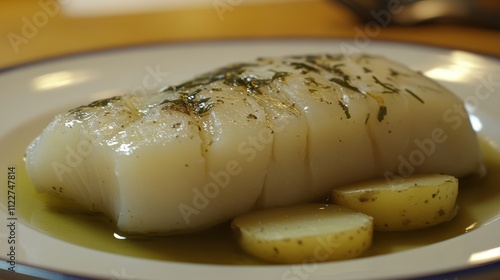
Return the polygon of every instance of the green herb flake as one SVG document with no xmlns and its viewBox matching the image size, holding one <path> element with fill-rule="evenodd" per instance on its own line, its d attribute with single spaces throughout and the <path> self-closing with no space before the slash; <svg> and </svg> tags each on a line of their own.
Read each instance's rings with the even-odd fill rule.
<svg viewBox="0 0 500 280">
<path fill-rule="evenodd" d="M 340 76 L 346 77 L 346 74 L 340 69 L 338 68 L 346 65 L 344 64 L 336 64 L 332 66 L 332 70 L 331 71 L 336 74 Z"/>
<path fill-rule="evenodd" d="M 358 88 L 354 86 L 349 83 L 349 80 L 347 76 L 345 76 L 344 79 L 335 78 L 331 78 L 330 81 L 335 83 L 343 87 L 348 88 L 359 93 L 362 93 Z"/>
<path fill-rule="evenodd" d="M 347 118 L 348 119 L 352 118 L 351 117 L 348 106 L 342 102 L 340 101 L 338 101 L 339 106 L 341 107 L 345 114 Z"/>
<path fill-rule="evenodd" d="M 190 111 L 188 103 L 187 103 L 181 99 L 177 99 L 173 100 L 166 100 L 159 104 L 161 105 L 165 105 L 163 108 L 163 110 L 171 110 L 183 113 L 189 115 Z"/>
<path fill-rule="evenodd" d="M 197 99 L 197 94 L 201 92 L 201 89 L 197 89 L 189 94 L 185 93 L 181 93 L 181 97 L 173 100 L 167 99 L 160 103 L 160 105 L 166 105 L 162 108 L 165 110 L 173 110 L 179 112 L 184 113 L 189 115 L 191 112 L 199 116 L 203 115 L 209 111 L 213 106 L 213 104 L 209 103 L 210 98 L 205 98 Z"/>
<path fill-rule="evenodd" d="M 371 77 L 374 79 L 375 83 L 380 85 L 387 90 L 382 93 L 399 93 L 399 89 L 395 88 L 394 85 L 387 83 L 382 83 L 377 77 L 373 76 Z"/>
<path fill-rule="evenodd" d="M 204 104 L 198 104 L 198 107 L 195 108 L 194 113 L 197 115 L 202 116 L 206 114 L 213 106 L 213 104 L 212 103 L 208 104 L 202 103 Z"/>
<path fill-rule="evenodd" d="M 380 123 L 381 122 L 383 121 L 387 113 L 387 107 L 383 105 L 380 105 L 377 117 L 377 119 Z"/>
<path fill-rule="evenodd" d="M 412 91 L 408 89 L 405 89 L 405 91 L 411 95 L 423 104 L 425 103 L 421 98 Z"/>
<path fill-rule="evenodd" d="M 252 120 L 258 119 L 256 118 L 258 117 L 253 114 L 248 114 L 247 119 L 254 119 Z"/>
<path fill-rule="evenodd" d="M 98 100 L 92 102 L 87 105 L 80 106 L 76 108 L 69 110 L 68 113 L 73 114 L 78 114 L 83 115 L 82 111 L 83 109 L 92 108 L 104 107 L 115 101 L 121 100 L 121 97 L 119 96 L 114 96 L 114 97 Z"/>
<path fill-rule="evenodd" d="M 320 71 L 316 68 L 307 64 L 298 62 L 290 62 L 289 65 L 294 67 L 294 69 L 301 70 L 302 74 L 306 74 L 310 72 L 320 73 L 318 72 Z"/>
<path fill-rule="evenodd" d="M 313 86 L 317 86 L 319 85 L 315 80 L 313 77 L 308 77 L 304 78 L 304 84 L 308 86 L 315 85 Z"/>
<path fill-rule="evenodd" d="M 278 72 L 274 71 L 274 73 L 271 79 L 271 81 L 280 80 L 278 81 L 283 81 L 285 77 L 286 77 L 291 73 L 285 72 Z"/>
</svg>

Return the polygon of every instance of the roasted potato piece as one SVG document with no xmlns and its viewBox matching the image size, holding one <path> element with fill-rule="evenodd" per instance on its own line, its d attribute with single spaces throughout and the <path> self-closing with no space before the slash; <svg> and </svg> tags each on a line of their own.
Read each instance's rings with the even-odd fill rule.
<svg viewBox="0 0 500 280">
<path fill-rule="evenodd" d="M 332 189 L 332 202 L 364 213 L 374 218 L 374 230 L 409 230 L 429 227 L 452 219 L 457 212 L 456 200 L 458 193 L 458 180 L 453 176 L 438 174 L 428 174 L 424 175 L 416 175 L 389 181 L 384 179 L 365 182 Z"/>
<path fill-rule="evenodd" d="M 296 206 L 269 209 L 255 212 L 235 218 L 232 223 L 232 228 L 236 234 L 237 241 L 246 252 L 262 259 L 277 263 L 289 263 L 320 262 L 353 258 L 362 254 L 372 244 L 373 223 L 371 217 L 344 207 L 330 204 L 305 204 Z"/>
</svg>

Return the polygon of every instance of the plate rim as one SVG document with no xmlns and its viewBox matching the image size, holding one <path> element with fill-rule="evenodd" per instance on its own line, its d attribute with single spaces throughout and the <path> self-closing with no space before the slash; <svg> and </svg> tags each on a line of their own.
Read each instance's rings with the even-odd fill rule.
<svg viewBox="0 0 500 280">
<path fill-rule="evenodd" d="M 35 59 L 11 65 L 0 67 L 0 75 L 23 68 L 56 61 L 103 53 L 155 47 L 164 47 L 174 45 L 210 44 L 217 43 L 239 43 L 247 41 L 258 42 L 265 42 L 302 41 L 354 41 L 354 38 L 348 36 L 344 37 L 338 36 L 334 37 L 308 36 L 286 36 L 282 37 L 261 37 L 249 38 L 243 37 L 225 38 L 190 39 L 169 41 L 167 40 L 161 40 L 149 42 L 144 42 L 125 44 L 110 46 L 97 47 L 85 50 L 63 53 Z M 408 46 L 415 46 L 438 50 L 447 51 L 459 50 L 468 53 L 490 58 L 500 61 L 500 54 L 494 54 L 483 52 L 432 44 L 424 42 L 417 42 L 398 40 L 379 38 L 371 38 L 371 42 L 379 43 L 396 44 Z"/>
</svg>

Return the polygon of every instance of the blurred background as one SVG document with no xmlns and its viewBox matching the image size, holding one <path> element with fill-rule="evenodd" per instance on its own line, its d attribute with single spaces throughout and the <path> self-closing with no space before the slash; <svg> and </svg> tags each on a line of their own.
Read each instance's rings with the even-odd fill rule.
<svg viewBox="0 0 500 280">
<path fill-rule="evenodd" d="M 278 0 L 81 0 L 1 0 L 0 5 L 0 69 L 57 56 L 115 47 L 168 42 L 229 39 L 280 38 L 345 38 L 351 40 L 391 40 L 439 46 L 500 56 L 500 1 L 496 0 Z"/>
</svg>

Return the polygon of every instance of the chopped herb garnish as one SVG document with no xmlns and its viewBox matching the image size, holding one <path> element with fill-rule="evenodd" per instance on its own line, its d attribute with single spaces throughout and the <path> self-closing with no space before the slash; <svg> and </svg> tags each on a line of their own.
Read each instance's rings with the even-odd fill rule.
<svg viewBox="0 0 500 280">
<path fill-rule="evenodd" d="M 379 122 L 383 121 L 387 113 L 387 107 L 383 105 L 380 105 L 377 117 L 377 119 Z"/>
<path fill-rule="evenodd" d="M 358 88 L 354 86 L 349 83 L 349 80 L 347 76 L 345 76 L 343 80 L 338 78 L 331 78 L 330 81 L 336 83 L 341 86 L 347 88 L 348 88 L 355 91 L 359 93 L 362 93 Z"/>
<path fill-rule="evenodd" d="M 304 79 L 304 84 L 308 86 L 312 85 L 311 84 L 316 86 L 320 85 L 315 81 L 315 79 L 311 77 L 307 77 L 305 78 Z"/>
<path fill-rule="evenodd" d="M 365 119 L 365 124 L 367 124 L 370 117 L 370 113 L 367 113 L 367 115 Z"/>
<path fill-rule="evenodd" d="M 341 64 L 337 64 L 332 67 L 329 65 L 328 65 L 321 63 L 317 60 L 319 58 L 313 58 L 315 59 L 309 58 L 305 60 L 314 65 L 318 66 L 318 67 L 331 73 L 337 74 L 338 75 L 342 76 L 345 74 L 340 74 L 338 73 L 342 71 L 336 67 L 343 65 Z"/>
<path fill-rule="evenodd" d="M 390 74 L 390 75 L 395 77 L 400 75 L 403 76 L 408 76 L 408 75 L 397 71 L 391 68 L 389 68 Z"/>
<path fill-rule="evenodd" d="M 340 69 L 339 68 L 339 67 L 344 66 L 346 65 L 344 64 L 335 64 L 337 65 L 333 65 L 332 70 L 332 72 L 340 76 L 346 77 L 345 73 Z"/>
<path fill-rule="evenodd" d="M 318 69 L 307 64 L 298 62 L 291 62 L 288 64 L 294 67 L 294 69 L 301 70 L 302 70 L 302 74 L 306 74 L 312 71 L 318 73 L 319 71 Z"/>
<path fill-rule="evenodd" d="M 341 107 L 345 114 L 347 118 L 347 119 L 351 118 L 351 117 L 348 106 L 339 100 L 338 103 L 340 107 Z"/>
<path fill-rule="evenodd" d="M 417 95 L 412 91 L 408 89 L 405 89 L 405 91 L 411 95 L 423 104 L 424 104 L 424 101 Z"/>
<path fill-rule="evenodd" d="M 261 89 L 264 86 L 269 85 L 276 80 L 281 80 L 290 73 L 284 72 L 275 72 L 271 79 L 260 79 L 251 75 L 244 75 L 244 72 L 248 69 L 246 67 L 259 66 L 255 64 L 243 64 L 235 64 L 231 66 L 221 68 L 212 72 L 207 73 L 187 82 L 174 86 L 167 87 L 161 90 L 161 92 L 188 92 L 194 89 L 209 85 L 219 81 L 229 86 L 240 87 L 244 87 L 248 93 L 257 94 L 262 94 Z M 220 91 L 221 87 L 212 87 L 212 91 Z"/>
<path fill-rule="evenodd" d="M 187 102 L 186 102 L 181 99 L 177 99 L 173 100 L 166 100 L 159 104 L 161 105 L 165 104 L 166 106 L 162 108 L 165 110 L 172 110 L 186 114 L 190 115 L 189 114 L 190 110 L 189 109 L 190 107 Z"/>
<path fill-rule="evenodd" d="M 270 79 L 273 81 L 277 80 L 282 81 L 285 77 L 289 75 L 289 73 L 287 72 L 275 72 L 272 78 Z"/>
<path fill-rule="evenodd" d="M 254 114 L 250 114 L 246 117 L 249 119 L 257 119 L 257 115 L 256 117 Z"/>
<path fill-rule="evenodd" d="M 193 113 L 197 115 L 202 115 L 206 113 L 214 105 L 211 103 L 207 103 L 210 98 L 206 98 L 196 99 L 197 94 L 201 92 L 201 89 L 198 89 L 189 94 L 181 93 L 181 98 L 171 100 L 167 99 L 160 103 L 160 105 L 165 105 L 164 110 L 174 110 L 183 113 L 188 114 Z"/>
<path fill-rule="evenodd" d="M 114 101 L 120 100 L 122 98 L 119 96 L 115 96 L 110 98 L 99 100 L 92 102 L 85 107 L 102 107 L 106 106 L 110 103 Z"/>
<path fill-rule="evenodd" d="M 236 77 L 230 80 L 226 80 L 224 83 L 228 85 L 237 86 L 241 86 L 245 87 L 247 92 L 249 93 L 256 94 L 261 94 L 263 93 L 259 90 L 262 86 L 270 84 L 270 80 L 261 79 L 257 79 L 253 77 L 247 76 L 245 77 Z"/>
<path fill-rule="evenodd" d="M 399 89 L 395 88 L 392 84 L 387 83 L 383 83 L 374 76 L 372 76 L 375 82 L 376 83 L 380 85 L 388 91 L 384 91 L 383 93 L 399 93 Z"/>
<path fill-rule="evenodd" d="M 364 73 L 372 73 L 372 70 L 368 69 L 370 68 L 363 67 Z"/>
<path fill-rule="evenodd" d="M 241 64 L 236 64 L 226 67 L 220 68 L 214 71 L 207 73 L 196 78 L 192 80 L 186 82 L 179 85 L 167 87 L 161 90 L 160 92 L 164 92 L 171 91 L 171 92 L 178 91 L 189 91 L 197 87 L 208 85 L 218 81 L 224 81 L 225 84 L 232 85 L 234 84 L 236 79 L 244 72 L 246 67 L 253 66 L 258 66 L 254 64 L 239 63 Z"/>
<path fill-rule="evenodd" d="M 340 60 L 345 56 L 341 54 L 335 55 L 329 54 L 326 54 L 325 57 L 331 60 Z"/>
<path fill-rule="evenodd" d="M 194 113 L 201 116 L 207 113 L 213 106 L 213 104 L 212 103 L 208 104 L 202 103 L 203 104 L 199 104 L 194 111 Z M 208 101 L 208 98 L 207 99 Z"/>
<path fill-rule="evenodd" d="M 121 97 L 119 96 L 114 96 L 114 97 L 98 100 L 92 102 L 87 105 L 80 106 L 76 108 L 69 110 L 69 112 L 70 114 L 81 113 L 81 110 L 87 108 L 91 108 L 104 107 L 115 101 L 121 100 Z"/>
</svg>

